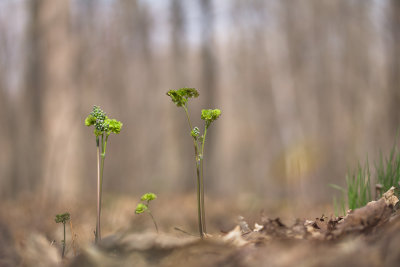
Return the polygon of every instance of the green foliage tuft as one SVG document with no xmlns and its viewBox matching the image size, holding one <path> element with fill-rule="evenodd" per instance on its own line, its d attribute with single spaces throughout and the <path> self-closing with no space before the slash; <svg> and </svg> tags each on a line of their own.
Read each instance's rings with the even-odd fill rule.
<svg viewBox="0 0 400 267">
<path fill-rule="evenodd" d="M 114 119 L 107 119 L 106 122 L 108 125 L 108 130 L 107 135 L 109 135 L 112 131 L 112 133 L 119 134 L 121 130 L 123 124 L 121 122 Z"/>
<path fill-rule="evenodd" d="M 147 204 L 139 203 L 136 208 L 135 211 L 136 214 L 140 214 L 148 210 L 148 206 L 146 205 Z"/>
<path fill-rule="evenodd" d="M 97 106 L 94 106 L 92 112 L 86 117 L 85 121 L 85 125 L 88 126 L 94 125 L 94 133 L 96 137 L 103 135 L 104 133 L 108 136 L 112 133 L 116 133 L 116 134 L 120 133 L 122 127 L 122 123 L 121 122 L 114 119 L 109 119 L 106 115 L 106 113 Z"/>
<path fill-rule="evenodd" d="M 146 201 L 148 202 L 152 200 L 155 200 L 157 198 L 156 194 L 152 193 L 149 192 L 149 193 L 144 194 L 141 198 L 142 201 Z"/>
<path fill-rule="evenodd" d="M 56 223 L 61 223 L 65 224 L 66 222 L 70 220 L 70 215 L 67 211 L 67 213 L 59 214 L 56 215 L 55 220 Z"/>
<path fill-rule="evenodd" d="M 369 165 L 367 160 L 366 164 L 362 167 L 359 163 L 358 168 L 354 173 L 349 172 L 346 177 L 347 189 L 341 187 L 336 185 L 329 185 L 332 187 L 341 191 L 342 195 L 338 202 L 335 198 L 334 200 L 334 206 L 342 209 L 344 215 L 345 213 L 346 194 L 347 196 L 347 204 L 349 209 L 355 209 L 365 205 L 372 200 L 370 181 L 371 174 Z M 380 153 L 380 158 L 378 163 L 375 163 L 376 183 L 376 198 L 382 197 L 382 194 L 388 191 L 393 186 L 397 188 L 399 187 L 400 175 L 400 150 L 395 142 L 387 158 L 383 158 L 382 153 Z"/>
<path fill-rule="evenodd" d="M 221 114 L 221 110 L 217 109 L 203 109 L 201 112 L 201 119 L 205 121 L 207 126 L 208 126 L 214 121 L 219 118 Z"/>
<path fill-rule="evenodd" d="M 390 154 L 388 158 L 383 159 L 382 153 L 380 153 L 380 158 L 379 163 L 375 165 L 377 177 L 377 182 L 382 185 L 382 190 L 380 191 L 380 195 L 389 190 L 394 185 L 397 189 L 400 185 L 399 183 L 400 179 L 400 152 L 397 146 L 396 141 L 391 150 Z"/>
<path fill-rule="evenodd" d="M 178 107 L 183 106 L 185 106 L 189 98 L 195 98 L 199 96 L 199 95 L 198 91 L 194 88 L 180 88 L 182 89 L 174 90 L 169 90 L 167 93 L 167 95 L 171 97 L 171 99 Z"/>
<path fill-rule="evenodd" d="M 346 176 L 347 188 L 347 193 L 348 205 L 349 209 L 354 209 L 365 206 L 369 202 L 372 200 L 371 190 L 370 183 L 370 170 L 368 160 L 367 161 L 363 168 L 359 163 L 356 173 L 350 173 Z"/>
<path fill-rule="evenodd" d="M 96 123 L 96 119 L 93 115 L 89 114 L 85 120 L 85 125 L 88 126 L 94 125 Z"/>
<path fill-rule="evenodd" d="M 349 172 L 346 176 L 347 189 L 334 184 L 330 184 L 328 185 L 342 192 L 338 202 L 334 197 L 334 206 L 336 214 L 342 213 L 342 216 L 346 214 L 345 200 L 347 194 L 347 202 L 348 208 L 353 210 L 365 206 L 368 202 L 372 201 L 372 198 L 370 182 L 371 175 L 368 160 L 367 158 L 366 164 L 362 167 L 360 162 L 356 171 L 354 172 L 349 171 Z"/>
</svg>

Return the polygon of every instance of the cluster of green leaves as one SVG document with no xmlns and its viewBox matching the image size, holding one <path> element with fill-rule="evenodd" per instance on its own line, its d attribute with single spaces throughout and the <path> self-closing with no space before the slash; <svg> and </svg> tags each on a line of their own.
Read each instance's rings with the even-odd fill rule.
<svg viewBox="0 0 400 267">
<path fill-rule="evenodd" d="M 219 118 L 221 114 L 221 110 L 217 109 L 203 109 L 201 112 L 201 119 L 205 121 L 206 123 L 206 127 L 207 127 L 212 124 L 211 123 Z"/>
<path fill-rule="evenodd" d="M 144 212 L 149 210 L 149 202 L 156 199 L 157 198 L 156 194 L 152 193 L 146 193 L 141 197 L 141 201 L 147 202 L 145 203 L 139 203 L 136 208 L 135 211 L 136 214 L 140 214 Z"/>
<path fill-rule="evenodd" d="M 140 214 L 148 210 L 148 205 L 141 203 L 139 203 L 136 208 L 135 211 L 136 214 Z"/>
<path fill-rule="evenodd" d="M 189 98 L 195 98 L 199 96 L 199 94 L 197 90 L 193 88 L 180 88 L 182 89 L 175 90 L 171 90 L 167 92 L 167 95 L 170 96 L 172 101 L 179 107 L 186 106 L 187 103 Z"/>
<path fill-rule="evenodd" d="M 106 115 L 106 113 L 97 106 L 94 106 L 92 112 L 87 116 L 85 120 L 85 124 L 86 126 L 90 126 L 94 125 L 94 133 L 96 136 L 100 136 L 105 133 L 107 137 L 108 136 L 112 133 L 119 134 L 121 130 L 123 124 L 121 122 L 114 119 L 109 119 Z"/>
<path fill-rule="evenodd" d="M 67 213 L 59 214 L 56 215 L 55 220 L 56 223 L 61 223 L 65 224 L 66 222 L 70 220 L 70 215 L 67 211 Z"/>
</svg>

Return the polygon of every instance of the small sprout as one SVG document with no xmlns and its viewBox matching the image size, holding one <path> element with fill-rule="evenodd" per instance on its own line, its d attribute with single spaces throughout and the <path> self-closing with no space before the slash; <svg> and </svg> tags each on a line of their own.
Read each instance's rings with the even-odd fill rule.
<svg viewBox="0 0 400 267">
<path fill-rule="evenodd" d="M 142 203 L 139 203 L 136 208 L 135 210 L 135 214 L 140 214 L 146 212 L 148 212 L 155 226 L 157 233 L 159 232 L 158 229 L 158 227 L 154 218 L 149 207 L 149 205 L 150 201 L 154 200 L 157 198 L 156 194 L 152 193 L 146 193 L 141 197 L 141 201 L 146 201 L 146 204 Z"/>
<path fill-rule="evenodd" d="M 55 220 L 56 223 L 63 223 L 64 233 L 64 239 L 61 241 L 63 249 L 62 250 L 62 258 L 64 258 L 65 252 L 66 238 L 66 234 L 65 225 L 70 219 L 70 215 L 67 211 L 67 213 L 59 214 L 56 215 Z"/>
<path fill-rule="evenodd" d="M 148 193 L 144 194 L 141 198 L 142 201 L 146 201 L 148 202 L 152 200 L 154 200 L 158 197 L 153 193 Z"/>
<path fill-rule="evenodd" d="M 140 214 L 148 210 L 148 206 L 146 204 L 140 203 L 139 203 L 136 208 L 135 212 L 136 214 Z"/>
</svg>

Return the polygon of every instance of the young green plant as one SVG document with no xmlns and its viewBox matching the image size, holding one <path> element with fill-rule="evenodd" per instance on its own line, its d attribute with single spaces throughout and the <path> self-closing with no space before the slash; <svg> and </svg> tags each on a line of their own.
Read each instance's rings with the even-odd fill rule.
<svg viewBox="0 0 400 267">
<path fill-rule="evenodd" d="M 157 233 L 159 233 L 158 227 L 156 222 L 153 216 L 149 207 L 150 201 L 154 200 L 157 198 L 156 194 L 152 193 L 146 193 L 141 197 L 141 201 L 143 201 L 146 203 L 139 203 L 136 208 L 135 210 L 135 214 L 140 214 L 146 212 L 149 214 L 155 226 Z"/>
<path fill-rule="evenodd" d="M 353 209 L 361 207 L 365 205 L 372 200 L 372 196 L 370 183 L 371 183 L 370 179 L 371 175 L 368 159 L 363 167 L 359 164 L 356 172 L 352 173 L 351 172 L 346 176 L 347 190 L 337 185 L 330 184 L 330 186 L 342 192 L 342 196 L 339 200 L 339 206 L 342 207 L 342 211 L 344 215 L 346 214 L 345 209 L 346 195 L 347 193 L 347 200 L 348 208 Z M 396 187 L 400 186 L 400 151 L 396 142 L 395 141 L 388 157 L 383 157 L 381 152 L 380 155 L 379 162 L 375 162 L 376 183 L 375 187 L 376 191 L 376 199 L 382 197 L 383 193 L 387 192 L 392 186 Z M 336 199 L 334 199 L 334 207 L 338 206 Z"/>
<path fill-rule="evenodd" d="M 95 236 L 95 243 L 99 242 L 101 239 L 101 229 L 100 225 L 101 211 L 102 189 L 104 168 L 104 164 L 106 153 L 107 142 L 109 137 L 111 133 L 119 134 L 121 130 L 123 124 L 121 122 L 114 119 L 109 119 L 106 115 L 106 113 L 97 106 L 94 106 L 92 112 L 86 117 L 85 122 L 85 126 L 94 126 L 94 134 L 96 138 L 97 158 L 97 218 Z"/>
<path fill-rule="evenodd" d="M 347 204 L 348 208 L 353 210 L 364 206 L 372 200 L 371 188 L 370 184 L 371 176 L 369 164 L 367 158 L 366 164 L 363 166 L 359 163 L 356 171 L 354 172 L 349 171 L 349 172 L 346 176 L 347 189 L 334 184 L 330 184 L 331 187 L 339 190 L 342 194 L 341 198 L 339 198 L 339 205 L 336 200 L 334 199 L 335 212 L 337 216 L 340 212 L 344 215 L 346 215 L 345 201 L 345 197 L 347 193 Z"/>
<path fill-rule="evenodd" d="M 379 193 L 379 197 L 381 197 L 383 193 L 389 190 L 393 186 L 397 188 L 400 186 L 399 182 L 400 180 L 400 150 L 398 149 L 397 142 L 395 142 L 390 152 L 390 155 L 384 159 L 381 152 L 380 155 L 379 163 L 375 164 L 375 167 L 377 176 L 377 180 L 378 184 L 382 187 Z"/>
<path fill-rule="evenodd" d="M 70 215 L 67 211 L 67 213 L 59 214 L 56 215 L 55 220 L 56 223 L 63 223 L 63 228 L 64 232 L 62 243 L 62 257 L 63 259 L 65 254 L 66 238 L 66 230 L 65 226 L 68 220 L 69 222 L 70 218 Z"/>
<path fill-rule="evenodd" d="M 203 170 L 204 154 L 204 148 L 206 137 L 207 131 L 210 126 L 212 122 L 219 118 L 221 114 L 221 110 L 217 109 L 203 109 L 201 112 L 201 118 L 205 123 L 203 134 L 202 136 L 198 127 L 193 127 L 191 122 L 190 117 L 188 110 L 188 102 L 189 98 L 195 98 L 199 96 L 199 94 L 197 90 L 193 88 L 180 88 L 182 89 L 168 91 L 167 94 L 176 105 L 177 107 L 181 107 L 184 109 L 187 119 L 191 135 L 193 139 L 194 151 L 194 156 L 196 168 L 197 182 L 197 195 L 198 217 L 198 224 L 200 236 L 202 239 L 206 233 L 205 213 L 204 196 L 204 174 Z"/>
</svg>

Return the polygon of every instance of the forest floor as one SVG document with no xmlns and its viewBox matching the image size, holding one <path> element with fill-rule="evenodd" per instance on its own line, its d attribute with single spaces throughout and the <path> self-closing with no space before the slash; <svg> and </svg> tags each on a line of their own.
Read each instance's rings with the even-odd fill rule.
<svg viewBox="0 0 400 267">
<path fill-rule="evenodd" d="M 61 260 L 62 225 L 55 225 L 54 218 L 50 220 L 34 215 L 41 213 L 21 203 L 3 203 L 0 209 L 0 266 L 189 266 L 193 267 L 198 266 L 400 266 L 400 213 L 398 201 L 393 190 L 389 190 L 381 199 L 371 202 L 364 207 L 351 211 L 344 217 L 327 217 L 323 215 L 319 218 L 305 219 L 297 219 L 289 225 L 278 218 L 270 218 L 263 214 L 259 216 L 255 225 L 244 218 L 237 218 L 221 215 L 235 213 L 220 206 L 220 221 L 231 221 L 222 230 L 202 240 L 195 236 L 176 229 L 158 234 L 152 228 L 140 228 L 145 224 L 152 226 L 151 221 L 144 214 L 136 216 L 133 222 L 128 217 L 108 216 L 107 212 L 121 206 L 122 213 L 132 214 L 132 209 L 135 205 L 134 201 L 126 199 L 119 200 L 126 205 L 104 201 L 110 205 L 104 209 L 105 227 L 102 242 L 98 246 L 89 241 L 93 239 L 93 229 L 82 221 L 92 221 L 93 214 L 78 207 L 79 216 L 70 215 L 73 219 L 67 228 L 67 243 L 66 257 Z M 181 210 L 174 215 L 174 219 L 183 220 L 188 212 L 183 205 Z M 129 227 L 111 230 L 114 226 L 129 223 Z M 186 222 L 196 225 L 195 216 Z M 160 216 L 163 221 L 168 217 Z"/>
</svg>

